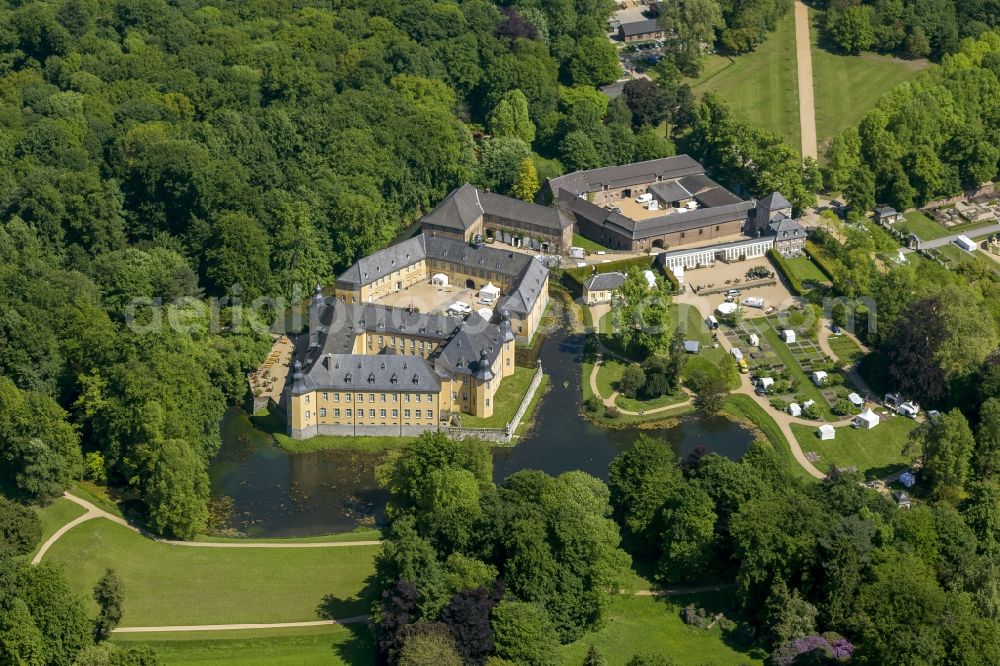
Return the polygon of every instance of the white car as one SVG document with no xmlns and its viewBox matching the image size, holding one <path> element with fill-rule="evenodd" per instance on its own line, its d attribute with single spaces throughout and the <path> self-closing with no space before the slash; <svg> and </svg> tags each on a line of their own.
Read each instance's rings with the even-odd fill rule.
<svg viewBox="0 0 1000 666">
<path fill-rule="evenodd" d="M 643 204 L 651 202 L 653 199 L 653 195 L 649 192 L 640 195 L 635 199 L 636 203 Z"/>
</svg>

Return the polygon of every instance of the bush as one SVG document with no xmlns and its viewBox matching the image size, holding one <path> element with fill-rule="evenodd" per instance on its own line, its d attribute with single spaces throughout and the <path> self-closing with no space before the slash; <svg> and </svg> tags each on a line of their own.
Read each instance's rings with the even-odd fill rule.
<svg viewBox="0 0 1000 666">
<path fill-rule="evenodd" d="M 710 624 L 711 620 L 705 609 L 692 604 L 685 607 L 681 612 L 681 618 L 686 624 L 700 628 L 705 628 Z"/>
<path fill-rule="evenodd" d="M 788 401 L 780 398 L 771 398 L 769 402 L 771 406 L 775 409 L 779 411 L 786 411 L 789 405 Z"/>
<path fill-rule="evenodd" d="M 613 420 L 619 418 L 621 414 L 619 409 L 614 406 L 607 406 L 604 411 L 604 417 Z"/>
<path fill-rule="evenodd" d="M 107 480 L 106 470 L 104 458 L 100 452 L 91 452 L 86 454 L 84 464 L 84 478 L 99 484 L 104 484 Z"/>
<path fill-rule="evenodd" d="M 539 604 L 517 601 L 503 601 L 494 608 L 492 620 L 492 627 L 494 634 L 495 649 L 497 656 L 521 664 L 532 666 L 545 666 L 555 662 L 556 650 L 558 640 L 556 632 L 546 611 Z"/>
<path fill-rule="evenodd" d="M 804 406 L 802 409 L 802 417 L 807 419 L 811 419 L 815 420 L 820 418 L 820 414 L 818 409 L 815 403 L 808 406 Z"/>
<path fill-rule="evenodd" d="M 854 405 L 846 399 L 840 399 L 832 406 L 831 410 L 835 415 L 846 416 L 854 413 L 855 411 Z"/>
<path fill-rule="evenodd" d="M 40 540 L 42 535 L 40 522 L 34 511 L 0 495 L 0 553 L 5 552 L 14 555 L 24 555 L 32 552 Z"/>
<path fill-rule="evenodd" d="M 646 375 L 642 368 L 638 365 L 630 364 L 624 370 L 618 384 L 620 392 L 630 398 L 636 398 L 640 389 L 646 384 Z"/>
<path fill-rule="evenodd" d="M 583 402 L 583 406 L 585 411 L 590 412 L 596 412 L 600 410 L 602 406 L 601 401 L 595 396 L 591 395 L 586 398 Z"/>
</svg>

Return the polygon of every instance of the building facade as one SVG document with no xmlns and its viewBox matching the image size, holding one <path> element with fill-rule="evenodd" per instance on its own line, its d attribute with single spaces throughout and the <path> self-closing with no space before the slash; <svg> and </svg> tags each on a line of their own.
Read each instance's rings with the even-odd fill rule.
<svg viewBox="0 0 1000 666">
<path fill-rule="evenodd" d="M 592 276 L 583 283 L 582 294 L 584 301 L 587 305 L 592 305 L 602 303 L 611 302 L 616 291 L 621 288 L 625 281 L 625 275 L 619 272 L 610 272 L 608 273 L 599 273 Z"/>
</svg>

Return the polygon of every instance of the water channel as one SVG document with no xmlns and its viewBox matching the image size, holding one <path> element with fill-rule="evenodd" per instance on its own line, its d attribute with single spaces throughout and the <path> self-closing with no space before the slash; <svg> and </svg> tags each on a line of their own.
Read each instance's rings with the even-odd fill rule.
<svg viewBox="0 0 1000 666">
<path fill-rule="evenodd" d="M 387 496 L 374 481 L 374 470 L 382 455 L 374 453 L 334 450 L 292 455 L 276 446 L 270 435 L 254 428 L 246 414 L 237 409 L 229 410 L 222 424 L 222 447 L 211 468 L 213 495 L 233 497 L 231 526 L 250 536 L 267 537 L 308 536 L 350 530 L 361 525 L 378 523 Z M 582 336 L 560 328 L 549 334 L 539 357 L 550 379 L 549 390 L 536 413 L 534 426 L 514 447 L 494 449 L 494 475 L 497 483 L 518 470 L 538 469 L 554 475 L 576 468 L 606 480 L 610 461 L 643 433 L 662 439 L 682 457 L 699 447 L 737 460 L 745 453 L 753 437 L 750 431 L 723 417 L 688 417 L 667 428 L 610 430 L 599 428 L 580 416 Z"/>
</svg>

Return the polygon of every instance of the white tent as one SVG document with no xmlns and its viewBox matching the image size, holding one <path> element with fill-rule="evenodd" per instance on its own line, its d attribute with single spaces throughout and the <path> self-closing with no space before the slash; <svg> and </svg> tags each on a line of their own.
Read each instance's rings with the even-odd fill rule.
<svg viewBox="0 0 1000 666">
<path fill-rule="evenodd" d="M 815 404 L 815 400 L 811 399 L 808 399 L 803 402 L 803 408 L 808 408 Z"/>
<path fill-rule="evenodd" d="M 823 371 L 816 371 L 812 373 L 812 380 L 817 386 L 821 386 L 827 381 L 828 377 L 827 372 Z"/>
<path fill-rule="evenodd" d="M 722 303 L 717 306 L 716 310 L 719 314 L 724 315 L 730 315 L 737 311 L 739 307 L 736 303 Z"/>
<path fill-rule="evenodd" d="M 820 440 L 833 440 L 836 434 L 835 429 L 832 425 L 828 424 L 821 425 L 818 430 L 818 433 Z"/>
<path fill-rule="evenodd" d="M 772 387 L 774 383 L 774 379 L 770 377 L 764 377 L 759 379 L 758 386 L 761 391 L 767 391 Z"/>
<path fill-rule="evenodd" d="M 491 303 L 499 297 L 500 291 L 492 282 L 490 282 L 480 290 L 479 301 L 482 303 Z"/>
<path fill-rule="evenodd" d="M 760 342 L 759 338 L 757 334 L 749 334 L 749 340 L 750 344 L 755 347 L 760 347 Z"/>
<path fill-rule="evenodd" d="M 857 407 L 862 407 L 864 404 L 864 399 L 860 395 L 855 392 L 851 392 L 847 397 L 851 404 Z"/>
<path fill-rule="evenodd" d="M 489 321 L 493 318 L 493 310 L 486 308 L 480 308 L 477 312 L 484 320 Z"/>
<path fill-rule="evenodd" d="M 791 403 L 788 407 L 788 412 L 791 416 L 796 417 L 801 417 L 801 406 L 797 403 Z"/>
<path fill-rule="evenodd" d="M 792 343 L 796 342 L 796 334 L 794 330 L 789 329 L 781 330 L 781 336 L 783 340 L 787 343 Z"/>
<path fill-rule="evenodd" d="M 854 426 L 864 429 L 871 429 L 878 425 L 881 418 L 870 409 L 867 409 L 855 417 L 854 422 Z"/>
<path fill-rule="evenodd" d="M 442 273 L 437 273 L 432 276 L 431 280 L 431 284 L 439 286 L 449 286 L 449 279 L 447 275 Z"/>
</svg>

